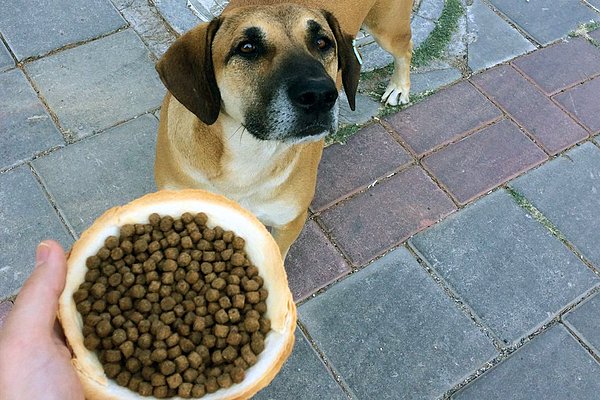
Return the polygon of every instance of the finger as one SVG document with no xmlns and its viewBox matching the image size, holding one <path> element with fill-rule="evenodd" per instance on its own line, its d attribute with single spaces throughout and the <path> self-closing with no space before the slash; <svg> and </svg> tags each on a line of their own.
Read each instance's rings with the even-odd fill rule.
<svg viewBox="0 0 600 400">
<path fill-rule="evenodd" d="M 42 333 L 46 335 L 53 331 L 58 305 L 58 299 L 65 285 L 66 269 L 66 260 L 63 248 L 56 242 L 47 240 L 41 243 L 38 247 L 36 253 L 36 265 L 31 275 L 25 283 L 16 299 L 13 309 L 8 317 L 7 324 L 19 326 L 22 332 Z"/>
</svg>

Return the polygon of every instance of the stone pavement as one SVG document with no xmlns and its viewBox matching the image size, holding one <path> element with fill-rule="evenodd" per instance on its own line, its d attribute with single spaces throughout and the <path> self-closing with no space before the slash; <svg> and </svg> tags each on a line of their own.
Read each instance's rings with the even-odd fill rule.
<svg viewBox="0 0 600 400">
<path fill-rule="evenodd" d="M 474 0 L 465 5 L 466 12 L 444 54 L 413 73 L 414 86 L 430 90 L 458 82 L 397 113 L 372 119 L 343 145 L 335 144 L 325 149 L 309 221 L 286 261 L 290 285 L 300 308 L 295 351 L 273 383 L 255 397 L 262 399 L 598 399 L 600 384 L 600 29 L 586 34 L 578 25 L 600 19 L 600 1 Z M 0 301 L 0 325 L 12 306 L 10 300 L 31 271 L 34 247 L 41 239 L 53 237 L 67 247 L 104 210 L 155 189 L 151 175 L 158 111 L 164 90 L 154 72 L 153 63 L 183 27 L 198 20 L 181 0 L 83 0 L 78 3 L 0 0 L 0 195 Z M 440 1 L 422 0 L 413 18 L 413 26 L 432 28 L 441 14 Z M 376 48 L 366 36 L 361 44 Z M 577 29 L 578 37 L 566 36 Z"/>
</svg>

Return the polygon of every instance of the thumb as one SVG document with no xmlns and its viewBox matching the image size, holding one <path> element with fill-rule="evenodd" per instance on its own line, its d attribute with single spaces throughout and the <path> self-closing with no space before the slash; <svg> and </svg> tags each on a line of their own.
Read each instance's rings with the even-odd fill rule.
<svg viewBox="0 0 600 400">
<path fill-rule="evenodd" d="M 66 275 L 66 257 L 63 249 L 57 242 L 48 240 L 39 244 L 36 251 L 36 265 L 34 270 L 23 286 L 16 300 L 13 308 L 6 322 L 6 327 L 13 326 L 19 326 L 21 332 L 38 332 L 42 333 L 51 332 L 55 324 L 59 296 L 64 288 Z"/>
</svg>

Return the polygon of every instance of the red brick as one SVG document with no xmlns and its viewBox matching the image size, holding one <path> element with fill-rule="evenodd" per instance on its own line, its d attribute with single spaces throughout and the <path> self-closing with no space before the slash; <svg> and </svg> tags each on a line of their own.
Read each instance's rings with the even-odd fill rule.
<svg viewBox="0 0 600 400">
<path fill-rule="evenodd" d="M 385 130 L 380 124 L 374 124 L 360 131 L 350 138 L 345 145 L 337 144 L 327 147 L 324 151 L 319 167 L 316 194 L 312 204 L 314 210 L 322 209 L 358 190 L 367 186 L 379 178 L 384 177 L 397 170 L 401 166 L 409 163 L 413 160 L 410 156 Z"/>
<path fill-rule="evenodd" d="M 592 80 L 568 90 L 553 97 L 578 120 L 594 134 L 600 133 L 600 76 Z"/>
<path fill-rule="evenodd" d="M 418 167 L 412 167 L 354 197 L 323 212 L 320 217 L 333 239 L 349 257 L 355 266 L 363 265 L 382 253 L 406 240 L 410 236 L 429 226 L 455 210 L 455 206 L 440 188 Z"/>
<path fill-rule="evenodd" d="M 5 301 L 0 303 L 0 331 L 8 315 L 12 308 L 13 304 L 11 301 Z"/>
<path fill-rule="evenodd" d="M 546 154 L 521 132 L 515 124 L 507 120 L 503 120 L 482 130 L 427 157 L 423 160 L 423 164 L 449 191 L 460 204 L 464 204 L 498 186 L 510 179 L 540 163 L 547 158 Z"/>
<path fill-rule="evenodd" d="M 461 138 L 476 129 L 493 121 L 501 116 L 501 112 L 467 81 L 464 81 L 437 93 L 424 101 L 386 119 L 405 142 L 420 156 L 442 145 Z"/>
<path fill-rule="evenodd" d="M 532 135 L 539 144 L 551 154 L 555 154 L 588 137 L 587 132 L 539 90 L 513 68 L 507 65 L 503 65 L 476 76 L 472 80 L 476 85 L 502 108 L 508 112 L 516 121 Z"/>
<path fill-rule="evenodd" d="M 296 301 L 300 301 L 340 277 L 349 273 L 350 269 L 346 262 L 335 247 L 328 239 L 315 221 L 308 220 L 298 239 L 292 246 L 286 258 L 285 265 L 291 290 Z"/>
<path fill-rule="evenodd" d="M 531 53 L 515 60 L 513 64 L 541 87 L 544 92 L 550 95 L 587 79 L 600 73 L 600 50 L 583 38 L 574 38 Z"/>
</svg>

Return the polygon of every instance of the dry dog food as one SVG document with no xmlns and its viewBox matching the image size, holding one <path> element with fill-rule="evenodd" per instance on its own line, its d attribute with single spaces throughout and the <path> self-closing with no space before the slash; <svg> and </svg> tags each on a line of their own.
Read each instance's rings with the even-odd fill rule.
<svg viewBox="0 0 600 400">
<path fill-rule="evenodd" d="M 97 354 L 107 376 L 123 386 L 142 395 L 163 398 L 178 396 L 185 398 L 200 397 L 244 380 L 246 369 L 255 364 L 264 347 L 264 339 L 270 328 L 270 321 L 264 317 L 268 293 L 258 272 L 246 256 L 244 239 L 219 227 L 208 228 L 206 215 L 185 213 L 179 219 L 151 214 L 147 224 L 124 225 L 120 229 L 120 235 L 108 237 L 97 254 L 87 259 L 85 280 L 72 296 L 82 317 L 84 345 Z"/>
</svg>

